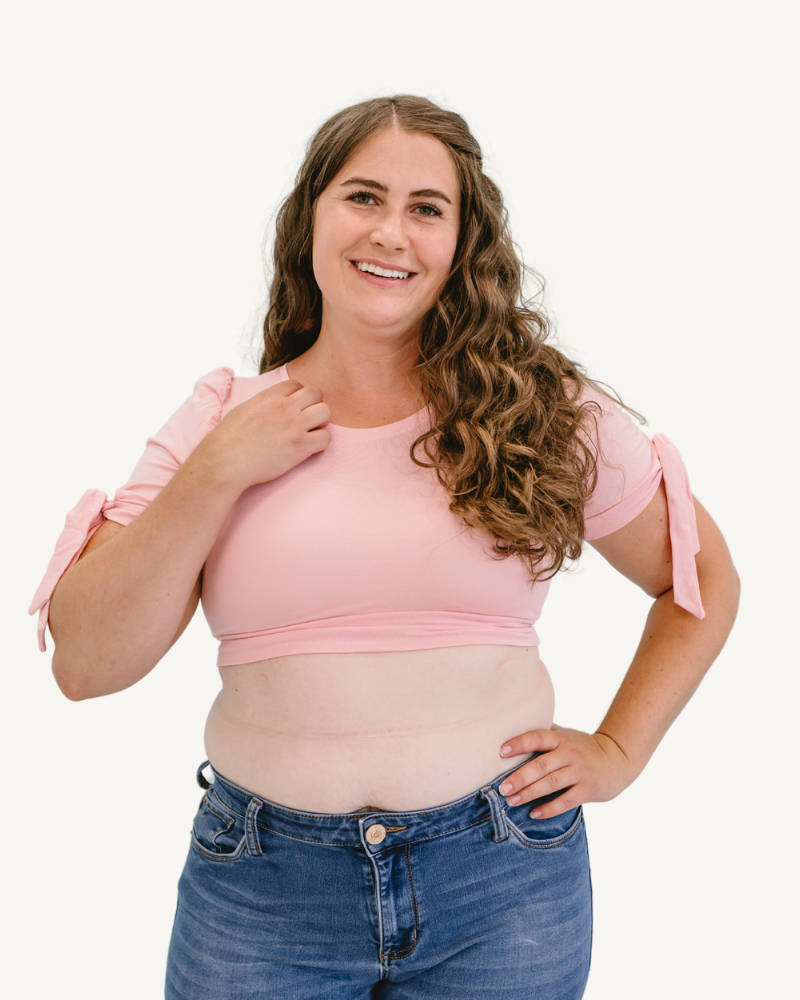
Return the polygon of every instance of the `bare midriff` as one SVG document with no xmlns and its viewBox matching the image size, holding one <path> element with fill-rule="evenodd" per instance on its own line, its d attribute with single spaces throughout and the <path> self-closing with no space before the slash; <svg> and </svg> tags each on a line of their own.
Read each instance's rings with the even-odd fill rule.
<svg viewBox="0 0 800 1000">
<path fill-rule="evenodd" d="M 430 808 L 468 795 L 529 756 L 500 757 L 502 742 L 533 729 L 551 727 L 555 700 L 550 676 L 535 647 L 474 645 L 400 652 L 289 655 L 251 663 L 220 668 L 223 686 L 211 709 L 205 729 L 205 750 L 214 769 L 222 776 L 264 798 L 293 809 L 330 814 L 365 811 L 406 811 Z"/>
</svg>

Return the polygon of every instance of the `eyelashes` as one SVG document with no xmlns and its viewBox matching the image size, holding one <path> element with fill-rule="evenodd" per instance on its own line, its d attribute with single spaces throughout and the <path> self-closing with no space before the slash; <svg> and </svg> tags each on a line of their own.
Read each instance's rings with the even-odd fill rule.
<svg viewBox="0 0 800 1000">
<path fill-rule="evenodd" d="M 431 218 L 441 216 L 442 213 L 436 206 L 429 203 L 423 203 L 415 207 L 422 209 L 429 209 L 430 212 L 421 213 L 423 218 Z M 374 199 L 375 195 L 371 191 L 363 190 L 359 190 L 348 196 L 347 200 L 355 202 L 356 198 L 364 197 Z M 358 204 L 366 204 L 363 202 L 356 202 Z"/>
</svg>

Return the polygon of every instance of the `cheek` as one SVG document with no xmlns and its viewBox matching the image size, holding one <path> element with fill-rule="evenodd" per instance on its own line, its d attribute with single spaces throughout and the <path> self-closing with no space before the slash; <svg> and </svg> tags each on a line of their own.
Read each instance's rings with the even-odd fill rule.
<svg viewBox="0 0 800 1000">
<path fill-rule="evenodd" d="M 427 248 L 426 259 L 426 265 L 430 273 L 435 276 L 437 281 L 443 281 L 449 272 L 455 255 L 456 241 L 451 238 L 431 241 Z"/>
<path fill-rule="evenodd" d="M 331 240 L 331 227 L 323 225 L 315 225 L 313 233 L 312 256 L 312 263 L 314 275 L 320 289 L 324 291 L 333 276 L 337 255 Z"/>
<path fill-rule="evenodd" d="M 313 230 L 312 262 L 315 277 L 322 290 L 324 284 L 337 276 L 341 277 L 341 270 L 348 251 L 358 236 L 353 231 L 352 221 L 348 219 L 346 214 L 339 214 L 327 208 L 317 213 Z"/>
</svg>

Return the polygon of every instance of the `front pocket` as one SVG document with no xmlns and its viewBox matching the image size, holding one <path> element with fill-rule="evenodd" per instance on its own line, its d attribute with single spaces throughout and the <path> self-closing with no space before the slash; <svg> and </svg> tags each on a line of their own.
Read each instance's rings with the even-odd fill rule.
<svg viewBox="0 0 800 1000">
<path fill-rule="evenodd" d="M 519 806 L 506 809 L 506 819 L 509 831 L 521 843 L 528 847 L 543 849 L 549 849 L 557 847 L 569 840 L 578 832 L 583 821 L 582 805 L 553 817 L 537 819 L 530 817 L 531 802 Z"/>
<path fill-rule="evenodd" d="M 228 862 L 239 859 L 246 849 L 245 824 L 244 817 L 240 817 L 224 806 L 216 795 L 212 787 L 203 797 L 193 823 L 191 837 L 193 846 L 204 857 L 215 862 Z"/>
</svg>

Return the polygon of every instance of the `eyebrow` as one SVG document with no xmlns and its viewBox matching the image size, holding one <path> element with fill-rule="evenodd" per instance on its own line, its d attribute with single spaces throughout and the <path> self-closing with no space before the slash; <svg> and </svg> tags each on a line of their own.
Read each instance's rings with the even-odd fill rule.
<svg viewBox="0 0 800 1000">
<path fill-rule="evenodd" d="M 388 187 L 379 181 L 355 177 L 342 182 L 341 186 L 352 185 L 358 185 L 366 187 L 371 187 L 384 193 L 388 193 Z M 411 197 L 427 197 L 438 198 L 450 205 L 452 203 L 449 197 L 438 189 L 427 188 L 411 192 Z"/>
</svg>

